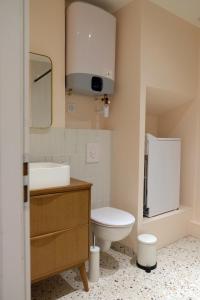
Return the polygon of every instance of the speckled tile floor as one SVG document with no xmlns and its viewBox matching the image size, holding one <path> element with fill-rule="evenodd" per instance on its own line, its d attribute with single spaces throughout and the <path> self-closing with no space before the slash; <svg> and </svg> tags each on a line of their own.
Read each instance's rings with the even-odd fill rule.
<svg viewBox="0 0 200 300">
<path fill-rule="evenodd" d="M 158 251 L 158 268 L 149 274 L 135 267 L 134 258 L 132 259 L 128 256 L 111 249 L 108 253 L 104 253 L 101 258 L 101 277 L 98 283 L 90 283 L 90 289 L 89 293 L 84 292 L 80 280 L 78 273 L 74 270 L 68 271 L 52 278 L 36 284 L 32 288 L 32 300 L 53 300 L 57 299 L 66 300 L 71 299 L 76 300 L 80 299 L 103 300 L 194 300 L 200 300 L 200 240 L 191 237 L 187 237 Z"/>
</svg>

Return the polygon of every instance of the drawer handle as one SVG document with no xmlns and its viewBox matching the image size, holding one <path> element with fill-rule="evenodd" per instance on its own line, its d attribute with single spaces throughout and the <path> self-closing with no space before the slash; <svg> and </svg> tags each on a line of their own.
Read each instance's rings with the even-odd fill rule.
<svg viewBox="0 0 200 300">
<path fill-rule="evenodd" d="M 49 198 L 49 200 L 53 200 L 58 198 L 64 195 L 64 193 L 58 193 L 54 194 L 47 194 L 43 195 L 31 196 L 31 200 L 35 200 Z"/>
<path fill-rule="evenodd" d="M 50 237 L 56 236 L 65 232 L 69 230 L 62 230 L 60 231 L 55 232 L 42 235 L 34 237 L 31 238 L 31 241 L 34 241 Z"/>
</svg>

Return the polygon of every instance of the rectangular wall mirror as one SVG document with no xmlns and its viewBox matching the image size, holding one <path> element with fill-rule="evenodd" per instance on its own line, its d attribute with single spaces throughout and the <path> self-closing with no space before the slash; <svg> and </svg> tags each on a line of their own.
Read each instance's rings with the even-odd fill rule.
<svg viewBox="0 0 200 300">
<path fill-rule="evenodd" d="M 52 122 L 52 62 L 50 58 L 46 56 L 34 53 L 30 53 L 30 80 L 31 98 L 30 110 L 31 128 L 47 128 L 51 126 Z"/>
</svg>

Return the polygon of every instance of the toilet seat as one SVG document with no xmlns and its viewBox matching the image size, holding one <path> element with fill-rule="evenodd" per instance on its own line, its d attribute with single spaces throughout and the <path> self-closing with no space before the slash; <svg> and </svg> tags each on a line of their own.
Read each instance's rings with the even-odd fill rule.
<svg viewBox="0 0 200 300">
<path fill-rule="evenodd" d="M 92 222 L 103 226 L 112 227 L 124 227 L 132 225 L 135 221 L 135 220 L 134 216 L 129 213 L 122 210 L 110 207 L 102 207 L 104 208 L 93 209 L 91 212 L 91 218 Z"/>
</svg>

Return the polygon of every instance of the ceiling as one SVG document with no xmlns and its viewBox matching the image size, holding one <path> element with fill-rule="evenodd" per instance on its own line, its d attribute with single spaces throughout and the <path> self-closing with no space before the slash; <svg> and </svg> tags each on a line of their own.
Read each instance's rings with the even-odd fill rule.
<svg viewBox="0 0 200 300">
<path fill-rule="evenodd" d="M 159 88 L 151 87 L 147 87 L 146 94 L 146 110 L 148 114 L 157 115 L 161 115 L 177 108 L 191 101 L 192 99 L 187 97 L 183 95 Z"/>
</svg>

